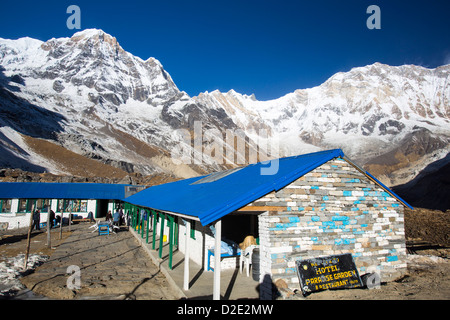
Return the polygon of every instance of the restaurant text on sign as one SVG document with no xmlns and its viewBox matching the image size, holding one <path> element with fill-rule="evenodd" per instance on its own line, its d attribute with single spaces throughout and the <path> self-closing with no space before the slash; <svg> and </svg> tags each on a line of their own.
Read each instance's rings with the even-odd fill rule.
<svg viewBox="0 0 450 320">
<path fill-rule="evenodd" d="M 343 254 L 341 255 L 329 256 L 297 261 L 297 271 L 303 295 L 309 293 L 322 290 L 338 288 L 353 288 L 363 286 L 355 265 L 352 258 L 351 254 Z"/>
</svg>

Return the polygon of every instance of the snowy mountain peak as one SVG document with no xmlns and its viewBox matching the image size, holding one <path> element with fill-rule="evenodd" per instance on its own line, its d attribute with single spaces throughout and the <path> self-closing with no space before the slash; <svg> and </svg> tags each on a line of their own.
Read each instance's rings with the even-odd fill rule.
<svg viewBox="0 0 450 320">
<path fill-rule="evenodd" d="M 117 55 L 120 53 L 124 54 L 125 52 L 118 42 L 116 38 L 108 34 L 101 30 L 95 29 L 87 29 L 76 33 L 70 38 L 53 38 L 42 44 L 42 49 L 54 53 L 53 58 L 59 58 L 62 56 L 62 52 L 74 51 L 79 54 L 80 50 L 85 56 L 94 56 L 98 58 L 102 58 L 106 55 Z"/>
<path fill-rule="evenodd" d="M 424 154 L 433 149 L 437 158 L 445 156 L 450 140 L 450 83 L 449 66 L 443 66 L 433 69 L 410 65 L 394 67 L 379 63 L 366 66 L 354 68 L 347 72 L 341 72 L 334 75 L 321 85 L 310 89 L 301 89 L 277 99 L 269 101 L 258 101 L 232 91 L 224 94 L 217 91 L 200 95 L 194 98 L 203 103 L 224 109 L 233 121 L 246 131 L 248 135 L 263 128 L 275 139 L 281 141 L 282 155 L 293 155 L 310 151 L 312 147 L 329 148 L 342 148 L 346 154 L 364 164 L 386 152 L 390 162 L 396 163 L 405 158 L 412 157 L 408 160 L 409 165 L 418 159 L 423 159 Z"/>
<path fill-rule="evenodd" d="M 86 29 L 76 33 L 70 38 L 71 41 L 76 42 L 91 41 L 95 45 L 101 45 L 108 44 L 114 49 L 118 49 L 122 51 L 124 50 L 119 44 L 116 38 L 107 33 L 102 30 L 98 29 Z"/>
<path fill-rule="evenodd" d="M 110 37 L 112 37 L 112 36 L 104 32 L 103 30 L 94 28 L 88 28 L 90 29 L 85 29 L 81 31 L 79 31 L 73 34 L 74 35 L 70 38 L 88 38 L 97 36 L 105 34 Z"/>
<path fill-rule="evenodd" d="M 39 40 L 28 37 L 24 37 L 16 40 L 12 40 L 0 38 L 0 45 L 2 45 L 5 47 L 12 47 L 12 46 L 16 47 L 18 51 L 23 51 L 36 48 L 40 46 L 40 45 L 44 42 Z"/>
<path fill-rule="evenodd" d="M 192 176 L 197 173 L 188 166 L 175 167 L 168 156 L 175 145 L 179 144 L 175 129 L 192 128 L 195 121 L 201 121 L 207 128 L 235 127 L 223 111 L 218 110 L 211 115 L 206 107 L 195 102 L 184 92 L 180 92 L 170 76 L 156 58 L 150 58 L 145 61 L 123 50 L 115 39 L 101 30 L 91 29 L 76 33 L 70 38 L 59 38 L 37 43 L 32 53 L 18 41 L 0 41 L 0 150 L 12 156 L 0 159 L 0 164 L 7 167 L 21 163 L 20 168 L 40 170 L 44 167 L 53 172 L 70 171 L 73 165 L 65 166 L 46 159 L 48 155 L 41 155 L 42 150 L 34 150 L 24 142 L 18 132 L 24 135 L 47 140 L 83 156 L 116 166 L 128 172 L 153 173 L 158 171 L 185 177 Z M 205 156 L 205 164 L 198 168 L 213 167 L 216 171 L 222 168 Z M 16 146 L 9 142 L 16 141 Z"/>
<path fill-rule="evenodd" d="M 224 165 L 217 162 L 211 150 L 192 166 L 173 167 L 169 156 L 172 150 L 180 146 L 191 147 L 190 140 L 181 142 L 179 129 L 191 133 L 200 121 L 203 130 L 213 129 L 222 132 L 241 129 L 252 147 L 262 133 L 279 142 L 279 156 L 287 156 L 331 148 L 342 148 L 346 154 L 361 164 L 372 163 L 390 163 L 406 179 L 434 159 L 445 156 L 450 140 L 450 65 L 429 69 L 412 65 L 394 67 L 378 63 L 337 73 L 319 86 L 308 89 L 299 89 L 282 97 L 268 101 L 258 101 L 254 95 L 241 94 L 233 90 L 223 93 L 218 90 L 202 93 L 192 98 L 179 90 L 160 62 L 154 58 L 143 60 L 125 51 L 114 37 L 99 29 L 89 29 L 75 33 L 71 38 L 51 39 L 45 42 L 28 38 L 13 40 L 0 39 L 0 152 L 5 155 L 0 164 L 7 168 L 17 164 L 21 167 L 56 172 L 69 172 L 73 165 L 64 165 L 51 159 L 60 150 L 49 155 L 31 146 L 42 143 L 40 139 L 95 161 L 121 168 L 126 171 L 144 173 L 165 172 L 184 177 L 200 172 L 223 169 Z M 209 149 L 218 135 L 211 138 L 203 137 L 202 145 Z M 244 153 L 236 156 L 245 159 L 247 148 Z M 391 175 L 388 179 L 397 179 L 398 175 Z"/>
</svg>

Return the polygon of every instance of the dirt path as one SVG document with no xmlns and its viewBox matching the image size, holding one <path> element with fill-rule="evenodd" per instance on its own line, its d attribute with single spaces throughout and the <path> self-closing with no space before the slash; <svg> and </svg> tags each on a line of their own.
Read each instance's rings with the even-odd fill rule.
<svg viewBox="0 0 450 320">
<path fill-rule="evenodd" d="M 32 273 L 25 276 L 20 279 L 25 286 L 36 294 L 52 299 L 120 299 L 171 300 L 179 298 L 177 291 L 170 286 L 165 277 L 150 260 L 131 234 L 125 230 L 113 234 L 100 236 L 96 232 L 92 233 L 89 224 L 80 224 L 73 227 L 71 232 L 66 232 L 64 241 L 56 241 L 60 234 L 56 231 L 52 233 L 52 249 L 46 248 L 46 234 L 34 232 L 31 253 L 50 255 L 49 259 Z M 9 237 L 9 243 L 2 243 L 0 255 L 4 257 L 20 254 L 25 251 L 26 236 L 14 235 Z M 73 270 L 79 271 L 80 278 L 79 289 L 76 280 L 77 273 L 73 273 Z M 75 266 L 72 271 L 67 269 L 71 266 Z M 14 297 L 20 299 L 20 293 Z M 25 298 L 30 296 L 25 294 Z"/>
</svg>

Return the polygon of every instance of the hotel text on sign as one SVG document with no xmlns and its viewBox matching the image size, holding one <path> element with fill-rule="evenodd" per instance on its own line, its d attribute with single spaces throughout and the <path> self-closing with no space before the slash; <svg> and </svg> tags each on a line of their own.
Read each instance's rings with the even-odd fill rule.
<svg viewBox="0 0 450 320">
<path fill-rule="evenodd" d="M 297 261 L 297 272 L 303 294 L 329 289 L 354 288 L 363 286 L 351 254 L 342 254 L 340 255 L 336 255 L 309 259 Z"/>
</svg>

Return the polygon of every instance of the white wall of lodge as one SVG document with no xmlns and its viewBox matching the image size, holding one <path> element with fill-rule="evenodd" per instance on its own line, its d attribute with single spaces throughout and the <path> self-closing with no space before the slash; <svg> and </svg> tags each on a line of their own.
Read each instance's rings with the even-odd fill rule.
<svg viewBox="0 0 450 320">
<path fill-rule="evenodd" d="M 188 237 L 189 255 L 191 260 L 197 264 L 203 266 L 204 270 L 208 270 L 208 250 L 214 248 L 215 243 L 215 239 L 209 226 L 203 226 L 197 221 L 190 220 L 192 233 Z M 185 252 L 186 230 L 186 226 L 182 221 L 179 225 L 179 244 L 178 249 L 184 254 Z M 239 262 L 238 257 L 229 257 L 221 260 L 221 269 L 231 269 L 236 267 Z M 210 259 L 210 267 L 214 269 L 214 259 L 212 255 Z"/>
<path fill-rule="evenodd" d="M 8 212 L 3 212 L 4 210 L 0 213 L 0 223 L 5 229 L 7 223 L 7 229 L 13 229 L 27 227 L 29 226 L 30 216 L 30 208 L 28 208 L 23 212 L 19 212 L 19 203 L 20 199 L 11 199 L 11 204 L 8 208 Z M 82 199 L 77 208 L 72 205 L 68 205 L 66 210 L 64 212 L 62 217 L 66 218 L 72 213 L 77 218 L 87 218 L 89 212 L 92 212 L 95 218 L 97 207 L 97 200 L 93 199 L 83 200 Z M 55 212 L 55 216 L 59 216 L 60 212 L 58 209 L 58 199 L 50 199 L 50 208 Z M 44 224 L 47 220 L 48 209 L 44 208 L 40 208 L 40 222 Z M 114 202 L 110 201 L 108 204 L 108 210 L 114 211 Z"/>
</svg>

